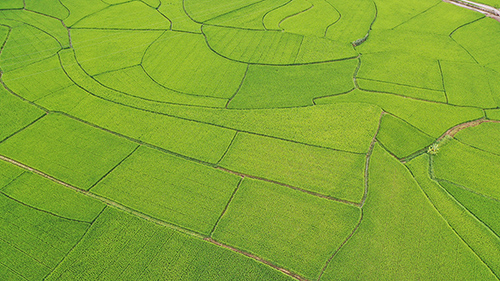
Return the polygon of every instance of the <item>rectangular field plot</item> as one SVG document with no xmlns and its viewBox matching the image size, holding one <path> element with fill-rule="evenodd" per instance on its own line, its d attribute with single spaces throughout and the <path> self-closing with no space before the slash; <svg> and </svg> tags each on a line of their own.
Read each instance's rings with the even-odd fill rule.
<svg viewBox="0 0 500 281">
<path fill-rule="evenodd" d="M 256 280 L 274 280 L 278 281 L 293 280 L 282 273 L 244 256 L 209 243 L 198 238 L 194 238 L 113 209 L 107 208 L 91 228 L 85 238 L 68 256 L 62 264 L 49 276 L 47 280 L 189 280 Z"/>
<path fill-rule="evenodd" d="M 98 201 L 47 179 L 33 173 L 27 172 L 22 175 L 10 184 L 2 189 L 1 192 L 18 201 L 44 211 L 69 219 L 87 222 L 92 222 L 104 208 L 104 204 Z"/>
<path fill-rule="evenodd" d="M 170 106 L 170 114 L 230 128 L 240 131 L 249 132 L 313 145 L 354 152 L 366 153 L 376 132 L 382 111 L 379 107 L 366 103 L 349 102 L 332 105 L 328 105 L 288 108 L 263 109 L 255 110 L 234 110 L 180 107 Z"/>
<path fill-rule="evenodd" d="M 352 76 L 357 64 L 357 60 L 348 60 L 338 62 L 309 65 L 289 66 L 250 66 L 245 79 L 239 91 L 228 105 L 228 108 L 266 108 L 287 107 L 309 105 L 313 105 L 313 98 L 322 96 L 326 96 L 344 93 L 353 89 L 354 85 L 352 80 Z"/>
<path fill-rule="evenodd" d="M 217 227 L 213 237 L 216 240 L 247 251 L 312 280 L 318 278 L 322 268 L 333 253 L 353 230 L 360 218 L 360 209 L 355 207 L 320 198 L 282 186 L 255 180 L 245 179 L 236 193 L 234 198 Z"/>
<path fill-rule="evenodd" d="M 482 108 L 497 108 L 500 104 L 499 98 L 500 96 L 491 86 L 489 82 L 493 75 L 494 72 L 475 63 L 461 63 L 442 61 L 441 66 L 443 73 L 443 81 L 450 104 L 466 106 L 474 106 Z M 492 80 L 496 84 L 500 79 L 498 75 Z"/>
<path fill-rule="evenodd" d="M 137 145 L 124 139 L 82 123 L 60 114 L 50 114 L 38 122 L 4 142 L 0 144 L 0 153 L 8 157 L 46 173 L 58 179 L 83 189 L 87 189 L 96 182 L 130 153 Z"/>
<path fill-rule="evenodd" d="M 371 91 L 383 93 L 389 93 L 422 100 L 435 101 L 439 102 L 446 103 L 446 95 L 444 90 L 433 90 L 399 84 L 391 82 L 386 82 L 368 79 L 358 78 L 356 80 L 361 90 Z"/>
<path fill-rule="evenodd" d="M 45 114 L 43 111 L 29 104 L 14 96 L 9 93 L 2 87 L 0 87 L 0 142 L 14 133 L 19 130 L 28 125 L 32 122 L 41 117 Z"/>
<path fill-rule="evenodd" d="M 438 61 L 423 57 L 397 52 L 391 51 L 388 52 L 362 55 L 361 60 L 361 66 L 358 73 L 358 78 L 368 79 L 377 81 L 427 89 L 430 90 L 443 91 L 442 79 Z"/>
<path fill-rule="evenodd" d="M 90 224 L 70 220 L 51 215 L 47 213 L 36 210 L 8 198 L 4 195 L 0 193 L 0 280 L 42 280 L 64 257 L 81 238 L 84 234 Z"/>
<path fill-rule="evenodd" d="M 92 192 L 154 217 L 207 235 L 215 224 L 239 182 L 240 178 L 216 169 L 163 153 L 153 149 L 141 147 L 94 188 Z"/>
<path fill-rule="evenodd" d="M 356 202 L 360 201 L 363 195 L 364 185 L 364 177 L 365 155 L 338 151 L 299 144 L 266 137 L 259 136 L 243 133 L 238 134 L 229 151 L 220 164 L 220 166 L 235 171 L 295 186 L 307 190 L 345 200 Z"/>
<path fill-rule="evenodd" d="M 473 63 L 474 59 L 458 44 L 447 35 L 441 35 L 416 31 L 392 30 L 374 31 L 370 32 L 369 40 L 362 44 L 356 49 L 364 55 L 383 55 L 381 59 L 392 60 L 391 54 L 395 56 L 395 61 L 400 61 L 403 73 L 407 67 L 408 70 L 421 68 L 423 70 L 430 61 L 444 60 L 451 61 L 469 62 Z M 400 73 L 387 73 L 391 75 L 400 75 Z M 383 73 L 383 67 L 378 70 Z M 414 56 L 420 57 L 415 59 Z"/>
</svg>

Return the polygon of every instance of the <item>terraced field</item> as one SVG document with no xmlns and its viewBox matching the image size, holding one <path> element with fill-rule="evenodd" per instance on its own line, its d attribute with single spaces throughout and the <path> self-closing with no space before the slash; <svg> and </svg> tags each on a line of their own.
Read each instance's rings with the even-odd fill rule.
<svg viewBox="0 0 500 281">
<path fill-rule="evenodd" d="M 0 0 L 0 280 L 472 280 L 500 280 L 500 47 L 500 23 L 494 15 L 468 9 L 462 0 L 451 0 L 462 7 L 436 0 Z M 500 0 L 483 0 L 483 4 L 500 7 Z"/>
</svg>

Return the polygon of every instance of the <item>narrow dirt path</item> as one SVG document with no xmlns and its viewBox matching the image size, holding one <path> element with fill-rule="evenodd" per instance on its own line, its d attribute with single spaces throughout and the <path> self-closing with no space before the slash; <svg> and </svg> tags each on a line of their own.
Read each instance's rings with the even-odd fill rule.
<svg viewBox="0 0 500 281">
<path fill-rule="evenodd" d="M 357 207 L 361 207 L 361 203 L 353 202 L 333 197 L 315 192 L 307 190 L 294 186 L 276 181 L 260 177 L 242 173 L 231 170 L 221 167 L 217 167 L 215 168 L 225 172 L 236 175 L 240 177 L 245 178 L 256 179 L 262 181 L 279 185 L 311 195 L 330 200 L 349 205 Z"/>
<path fill-rule="evenodd" d="M 483 118 L 470 121 L 456 125 L 453 127 L 449 129 L 442 135 L 438 138 L 436 140 L 433 144 L 434 144 L 438 143 L 444 139 L 444 138 L 449 137 L 453 138 L 456 134 L 462 130 L 467 129 L 465 128 L 475 127 L 483 123 L 500 123 L 500 121 L 496 120 L 485 119 L 484 116 Z M 404 164 L 421 155 L 428 152 L 427 151 L 428 147 L 426 147 L 406 157 L 400 159 L 398 158 L 399 161 Z"/>
<path fill-rule="evenodd" d="M 500 121 L 481 118 L 482 119 L 473 120 L 465 123 L 459 124 L 451 128 L 445 132 L 442 136 L 438 138 L 436 142 L 438 142 L 442 140 L 446 137 L 453 137 L 459 132 L 462 130 L 467 129 L 465 128 L 475 127 L 483 123 L 500 123 Z"/>
<path fill-rule="evenodd" d="M 488 17 L 492 18 L 500 22 L 500 10 L 496 8 L 486 5 L 466 0 L 442 0 L 445 2 L 453 4 L 457 6 L 461 7 L 481 13 Z"/>
<path fill-rule="evenodd" d="M 382 111 L 380 115 L 377 130 L 371 141 L 368 153 L 366 155 L 364 174 L 364 194 L 362 199 L 360 203 L 360 208 L 364 208 L 363 207 L 366 201 L 368 195 L 369 183 L 369 167 L 373 151 L 377 142 L 377 138 L 380 131 L 383 116 L 388 113 L 384 111 Z"/>
<path fill-rule="evenodd" d="M 270 262 L 252 254 L 243 251 L 238 249 L 221 243 L 211 238 L 205 238 L 204 240 L 216 245 L 232 251 L 237 252 L 241 254 L 246 256 L 263 263 L 273 268 L 282 272 L 287 275 L 296 279 L 300 281 L 307 281 L 307 279 L 303 277 L 288 270 L 278 266 Z"/>
<path fill-rule="evenodd" d="M 199 238 L 204 238 L 203 235 L 165 222 L 149 216 L 138 211 L 136 211 L 118 203 L 98 195 L 92 193 L 88 191 L 71 185 L 67 183 L 57 179 L 34 168 L 28 166 L 17 161 L 4 156 L 0 154 L 0 160 L 2 160 L 10 163 L 26 170 L 32 172 L 59 184 L 71 189 L 84 195 L 100 201 L 104 203 L 109 206 L 111 206 L 126 212 L 133 215 L 140 217 L 144 219 L 155 223 L 184 233 Z"/>
<path fill-rule="evenodd" d="M 71 185 L 55 178 L 43 172 L 0 154 L 0 159 L 31 172 L 71 189 L 84 195 L 100 201 L 107 205 L 118 209 L 143 219 L 157 224 L 183 233 L 196 238 L 201 239 L 224 248 L 244 255 L 274 268 L 295 279 L 302 281 L 306 281 L 307 279 L 286 269 L 276 265 L 271 262 L 254 255 L 216 241 L 211 238 L 207 237 L 202 234 L 191 231 L 191 230 L 180 227 L 155 218 L 141 212 L 137 211 L 111 200 Z"/>
</svg>

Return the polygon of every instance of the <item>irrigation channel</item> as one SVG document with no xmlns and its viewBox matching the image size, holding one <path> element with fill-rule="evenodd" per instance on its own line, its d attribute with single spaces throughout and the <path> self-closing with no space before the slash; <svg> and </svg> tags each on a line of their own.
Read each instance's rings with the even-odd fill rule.
<svg viewBox="0 0 500 281">
<path fill-rule="evenodd" d="M 487 5 L 481 4 L 466 0 L 444 0 L 442 1 L 446 2 L 478 12 L 483 14 L 488 17 L 492 18 L 500 22 L 500 10 L 496 8 Z"/>
</svg>

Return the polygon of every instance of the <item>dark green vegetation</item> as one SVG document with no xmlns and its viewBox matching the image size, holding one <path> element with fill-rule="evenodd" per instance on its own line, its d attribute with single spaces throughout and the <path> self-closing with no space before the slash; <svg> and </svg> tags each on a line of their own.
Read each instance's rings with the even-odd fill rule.
<svg viewBox="0 0 500 281">
<path fill-rule="evenodd" d="M 0 11 L 0 280 L 461 280 L 498 280 L 500 276 L 500 50 L 500 23 L 477 13 L 436 0 L 73 0 L 1 0 Z M 487 4 L 500 6 L 499 0 L 487 0 Z"/>
</svg>

